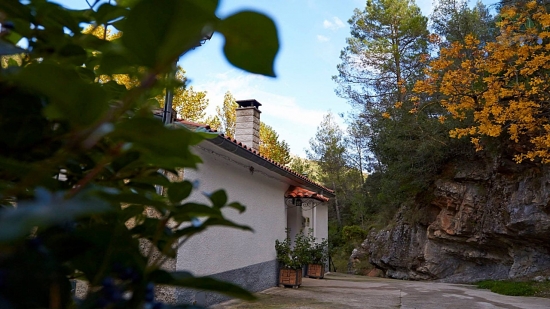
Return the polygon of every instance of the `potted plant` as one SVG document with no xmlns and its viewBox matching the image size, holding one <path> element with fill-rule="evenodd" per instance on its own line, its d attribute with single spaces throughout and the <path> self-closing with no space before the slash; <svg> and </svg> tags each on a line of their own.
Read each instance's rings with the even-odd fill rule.
<svg viewBox="0 0 550 309">
<path fill-rule="evenodd" d="M 328 259 L 328 242 L 325 238 L 319 243 L 315 242 L 315 238 L 312 236 L 309 237 L 310 243 L 309 250 L 309 257 L 307 271 L 307 276 L 311 278 L 316 278 L 320 279 L 324 278 L 325 270 L 325 266 Z"/>
<path fill-rule="evenodd" d="M 296 235 L 293 247 L 292 245 L 292 241 L 287 230 L 287 237 L 282 241 L 276 240 L 275 245 L 277 256 L 277 260 L 279 263 L 279 285 L 284 286 L 289 286 L 297 289 L 302 283 L 302 268 L 309 260 L 309 239 L 301 232 Z"/>
</svg>

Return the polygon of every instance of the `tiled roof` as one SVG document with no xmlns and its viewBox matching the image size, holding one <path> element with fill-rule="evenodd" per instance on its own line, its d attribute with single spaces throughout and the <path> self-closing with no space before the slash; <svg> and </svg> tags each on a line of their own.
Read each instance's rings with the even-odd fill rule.
<svg viewBox="0 0 550 309">
<path fill-rule="evenodd" d="M 334 194 L 334 190 L 328 188 L 322 185 L 315 182 L 303 175 L 298 173 L 283 165 L 273 160 L 261 155 L 258 151 L 254 150 L 251 148 L 234 139 L 223 134 L 219 134 L 220 137 L 225 139 L 244 149 L 253 154 L 275 166 L 302 180 L 322 189 L 330 194 L 330 193 Z M 217 131 L 212 129 L 209 125 L 178 119 L 175 123 L 180 123 L 189 129 L 194 131 L 198 130 L 215 133 L 219 133 Z M 317 195 L 323 197 L 328 201 L 328 198 L 321 195 Z M 304 189 L 302 189 L 311 193 L 318 194 Z"/>
<path fill-rule="evenodd" d="M 285 193 L 285 198 L 312 198 L 318 200 L 322 202 L 326 202 L 330 199 L 329 198 L 315 192 L 299 187 L 291 186 Z"/>
</svg>

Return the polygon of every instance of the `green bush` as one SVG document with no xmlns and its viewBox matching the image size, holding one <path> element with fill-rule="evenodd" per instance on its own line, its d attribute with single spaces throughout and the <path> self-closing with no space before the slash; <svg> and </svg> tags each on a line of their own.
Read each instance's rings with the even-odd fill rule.
<svg viewBox="0 0 550 309">
<path fill-rule="evenodd" d="M 532 296 L 536 294 L 536 290 L 531 283 L 527 282 L 500 281 L 490 280 L 485 280 L 476 283 L 476 287 L 484 289 L 488 289 L 495 293 L 512 296 Z"/>
<path fill-rule="evenodd" d="M 300 269 L 304 265 L 309 263 L 310 259 L 309 250 L 310 247 L 309 238 L 301 231 L 295 236 L 294 245 L 293 247 L 292 242 L 289 235 L 289 230 L 287 230 L 287 237 L 283 241 L 275 240 L 276 257 L 277 261 L 281 263 L 283 268 Z"/>
</svg>

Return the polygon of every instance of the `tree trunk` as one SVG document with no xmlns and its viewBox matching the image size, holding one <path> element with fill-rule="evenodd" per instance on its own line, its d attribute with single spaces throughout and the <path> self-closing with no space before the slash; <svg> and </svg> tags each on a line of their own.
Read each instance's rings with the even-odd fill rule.
<svg viewBox="0 0 550 309">
<path fill-rule="evenodd" d="M 336 214 L 337 220 L 338 226 L 339 226 L 343 225 L 341 223 L 340 210 L 339 208 L 337 195 L 335 193 L 335 199 L 334 197 L 335 203 L 334 202 Z M 332 181 L 333 187 L 335 189 L 336 189 L 334 181 Z"/>
</svg>

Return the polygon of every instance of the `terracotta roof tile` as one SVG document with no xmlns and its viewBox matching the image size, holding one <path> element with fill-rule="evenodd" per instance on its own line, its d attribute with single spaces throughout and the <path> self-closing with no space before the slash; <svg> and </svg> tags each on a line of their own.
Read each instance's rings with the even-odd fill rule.
<svg viewBox="0 0 550 309">
<path fill-rule="evenodd" d="M 321 194 L 299 187 L 291 186 L 285 193 L 285 198 L 312 198 L 323 202 L 327 202 L 329 199 Z"/>
<path fill-rule="evenodd" d="M 320 184 L 315 182 L 308 178 L 273 160 L 261 155 L 260 153 L 246 146 L 234 139 L 223 134 L 219 134 L 219 136 L 258 156 L 263 159 L 274 165 L 303 180 L 323 189 L 324 190 L 329 192 L 334 193 L 334 190 L 328 188 Z M 209 125 L 179 119 L 175 121 L 181 124 L 191 130 L 196 130 L 199 128 L 205 129 L 208 133 L 209 132 L 217 133 L 217 131 L 212 129 Z M 310 192 L 319 196 L 321 201 L 328 201 L 328 198 L 321 195 L 317 195 L 317 193 L 300 188 L 301 189 Z"/>
</svg>

